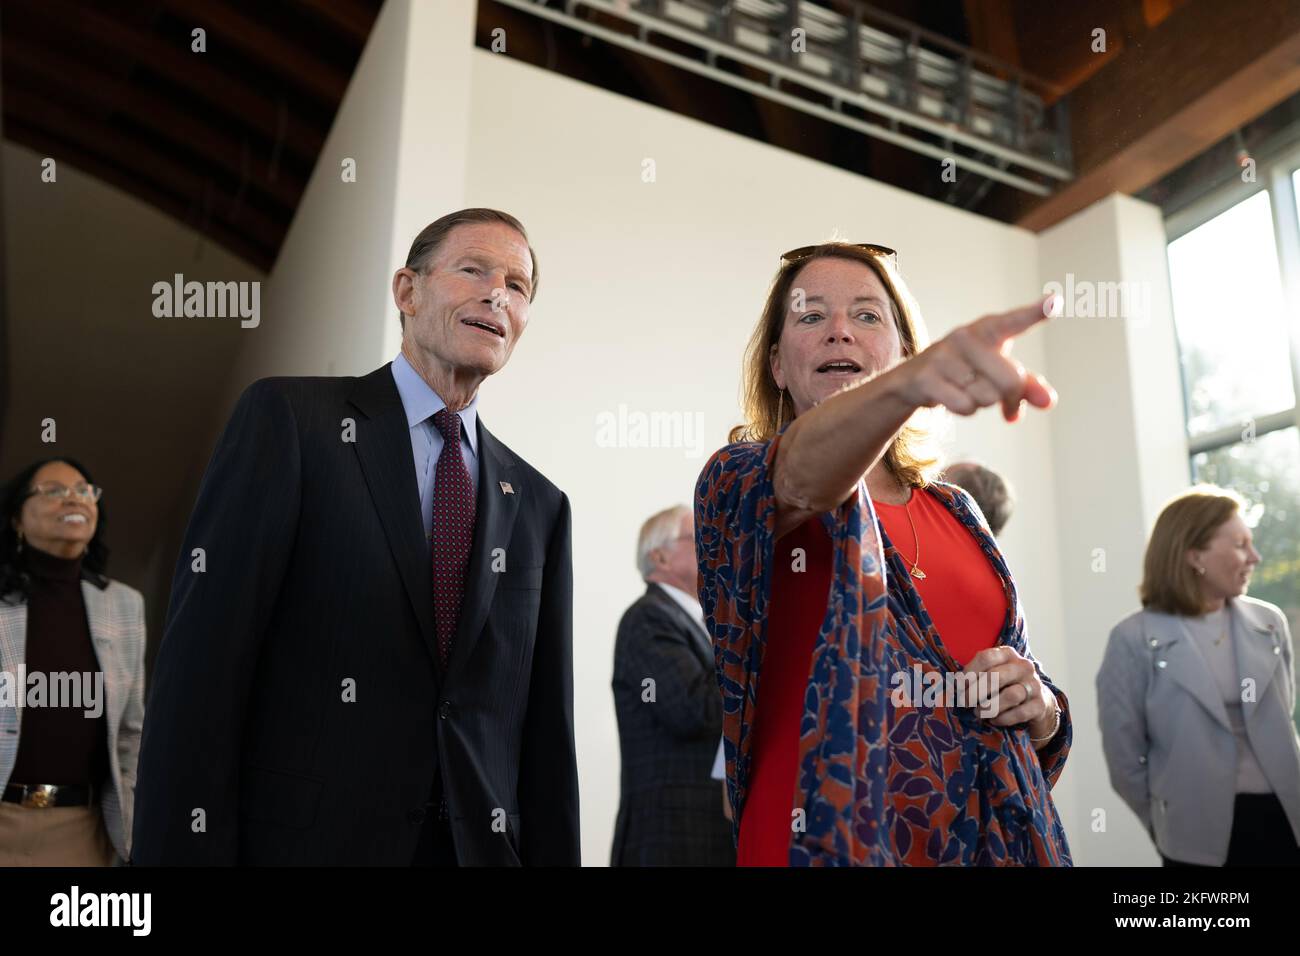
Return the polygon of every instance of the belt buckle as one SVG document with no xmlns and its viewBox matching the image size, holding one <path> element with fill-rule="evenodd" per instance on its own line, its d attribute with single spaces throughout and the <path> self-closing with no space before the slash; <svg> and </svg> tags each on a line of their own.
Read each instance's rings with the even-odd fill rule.
<svg viewBox="0 0 1300 956">
<path fill-rule="evenodd" d="M 54 785 L 38 785 L 27 789 L 21 805 L 28 808 L 47 808 L 51 806 L 57 789 Z"/>
</svg>

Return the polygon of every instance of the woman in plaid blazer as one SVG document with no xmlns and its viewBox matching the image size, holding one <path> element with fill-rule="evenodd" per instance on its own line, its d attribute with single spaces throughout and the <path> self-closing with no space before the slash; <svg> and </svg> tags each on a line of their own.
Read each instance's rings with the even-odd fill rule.
<svg viewBox="0 0 1300 956">
<path fill-rule="evenodd" d="M 105 576 L 104 516 L 98 502 L 102 493 L 84 467 L 69 459 L 51 459 L 28 466 L 5 486 L 0 503 L 4 519 L 0 539 L 0 865 L 94 866 L 119 864 L 129 859 L 136 768 L 144 706 L 145 618 L 142 594 Z"/>
</svg>

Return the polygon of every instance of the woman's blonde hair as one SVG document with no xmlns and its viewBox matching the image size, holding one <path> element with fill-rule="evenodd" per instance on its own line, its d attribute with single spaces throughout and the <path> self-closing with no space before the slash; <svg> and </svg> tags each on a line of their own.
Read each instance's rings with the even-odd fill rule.
<svg viewBox="0 0 1300 956">
<path fill-rule="evenodd" d="M 930 343 L 918 306 L 892 259 L 845 242 L 834 241 L 821 244 L 808 255 L 792 261 L 783 261 L 772 282 L 761 316 L 747 346 L 742 373 L 742 408 L 747 422 L 730 430 L 729 441 L 769 441 L 794 416 L 793 401 L 784 401 L 770 369 L 770 349 L 779 343 L 792 287 L 799 272 L 816 258 L 839 258 L 863 263 L 875 272 L 889 295 L 904 360 L 916 354 Z M 925 487 L 937 472 L 939 461 L 929 430 L 912 420 L 899 431 L 883 459 L 890 472 L 908 487 Z"/>
<path fill-rule="evenodd" d="M 1205 613 L 1198 576 L 1187 559 L 1187 551 L 1194 549 L 1204 549 L 1223 524 L 1245 508 L 1245 501 L 1235 492 L 1210 485 L 1198 485 L 1176 496 L 1165 505 L 1156 522 L 1145 552 L 1143 579 L 1139 589 L 1142 606 L 1174 615 L 1197 616 Z"/>
</svg>

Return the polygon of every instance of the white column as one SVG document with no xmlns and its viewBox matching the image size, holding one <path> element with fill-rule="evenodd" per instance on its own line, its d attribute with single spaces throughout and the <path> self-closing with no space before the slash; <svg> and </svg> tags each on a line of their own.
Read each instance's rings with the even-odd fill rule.
<svg viewBox="0 0 1300 956">
<path fill-rule="evenodd" d="M 407 7 L 401 103 L 397 117 L 398 135 L 393 186 L 395 194 L 389 273 L 403 265 L 413 239 L 425 226 L 446 213 L 466 207 L 466 165 L 469 154 L 471 80 L 477 4 L 472 0 L 400 0 L 400 6 Z M 400 347 L 400 328 L 390 296 L 384 309 L 392 321 L 385 323 L 382 360 L 392 359 Z M 502 129 L 502 136 L 509 139 L 509 131 Z M 384 9 L 394 5 L 395 0 L 389 0 Z"/>
<path fill-rule="evenodd" d="M 1047 324 L 1047 374 L 1060 394 L 1060 405 L 1052 414 L 1052 444 L 1068 680 L 1074 723 L 1074 741 L 1065 776 L 1068 785 L 1059 799 L 1077 865 L 1155 865 L 1159 860 L 1144 829 L 1111 788 L 1101 748 L 1095 681 L 1111 627 L 1140 606 L 1137 594 L 1147 536 L 1163 502 L 1189 483 L 1181 382 L 1168 281 L 1163 221 L 1156 207 L 1115 194 L 1041 234 L 1038 252 L 1042 283 L 1058 283 L 1066 298 L 1064 314 Z"/>
<path fill-rule="evenodd" d="M 422 227 L 442 215 L 463 206 L 475 6 L 472 0 L 387 0 L 378 16 L 277 259 L 263 290 L 261 327 L 251 330 L 230 389 L 230 399 L 256 378 L 269 375 L 364 374 L 392 358 L 400 344 L 400 329 L 390 290 L 392 273 L 403 264 L 411 241 Z"/>
</svg>

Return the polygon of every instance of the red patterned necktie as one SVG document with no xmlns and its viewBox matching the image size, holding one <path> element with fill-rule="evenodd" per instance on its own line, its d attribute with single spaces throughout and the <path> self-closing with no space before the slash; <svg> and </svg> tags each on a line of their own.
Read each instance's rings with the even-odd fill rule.
<svg viewBox="0 0 1300 956">
<path fill-rule="evenodd" d="M 475 491 L 461 451 L 461 420 L 458 414 L 445 407 L 434 414 L 434 423 L 443 437 L 443 447 L 436 466 L 431 543 L 435 619 L 440 659 L 444 672 L 448 664 L 452 641 L 460 615 L 465 588 L 465 578 L 473 537 L 475 517 Z"/>
</svg>

